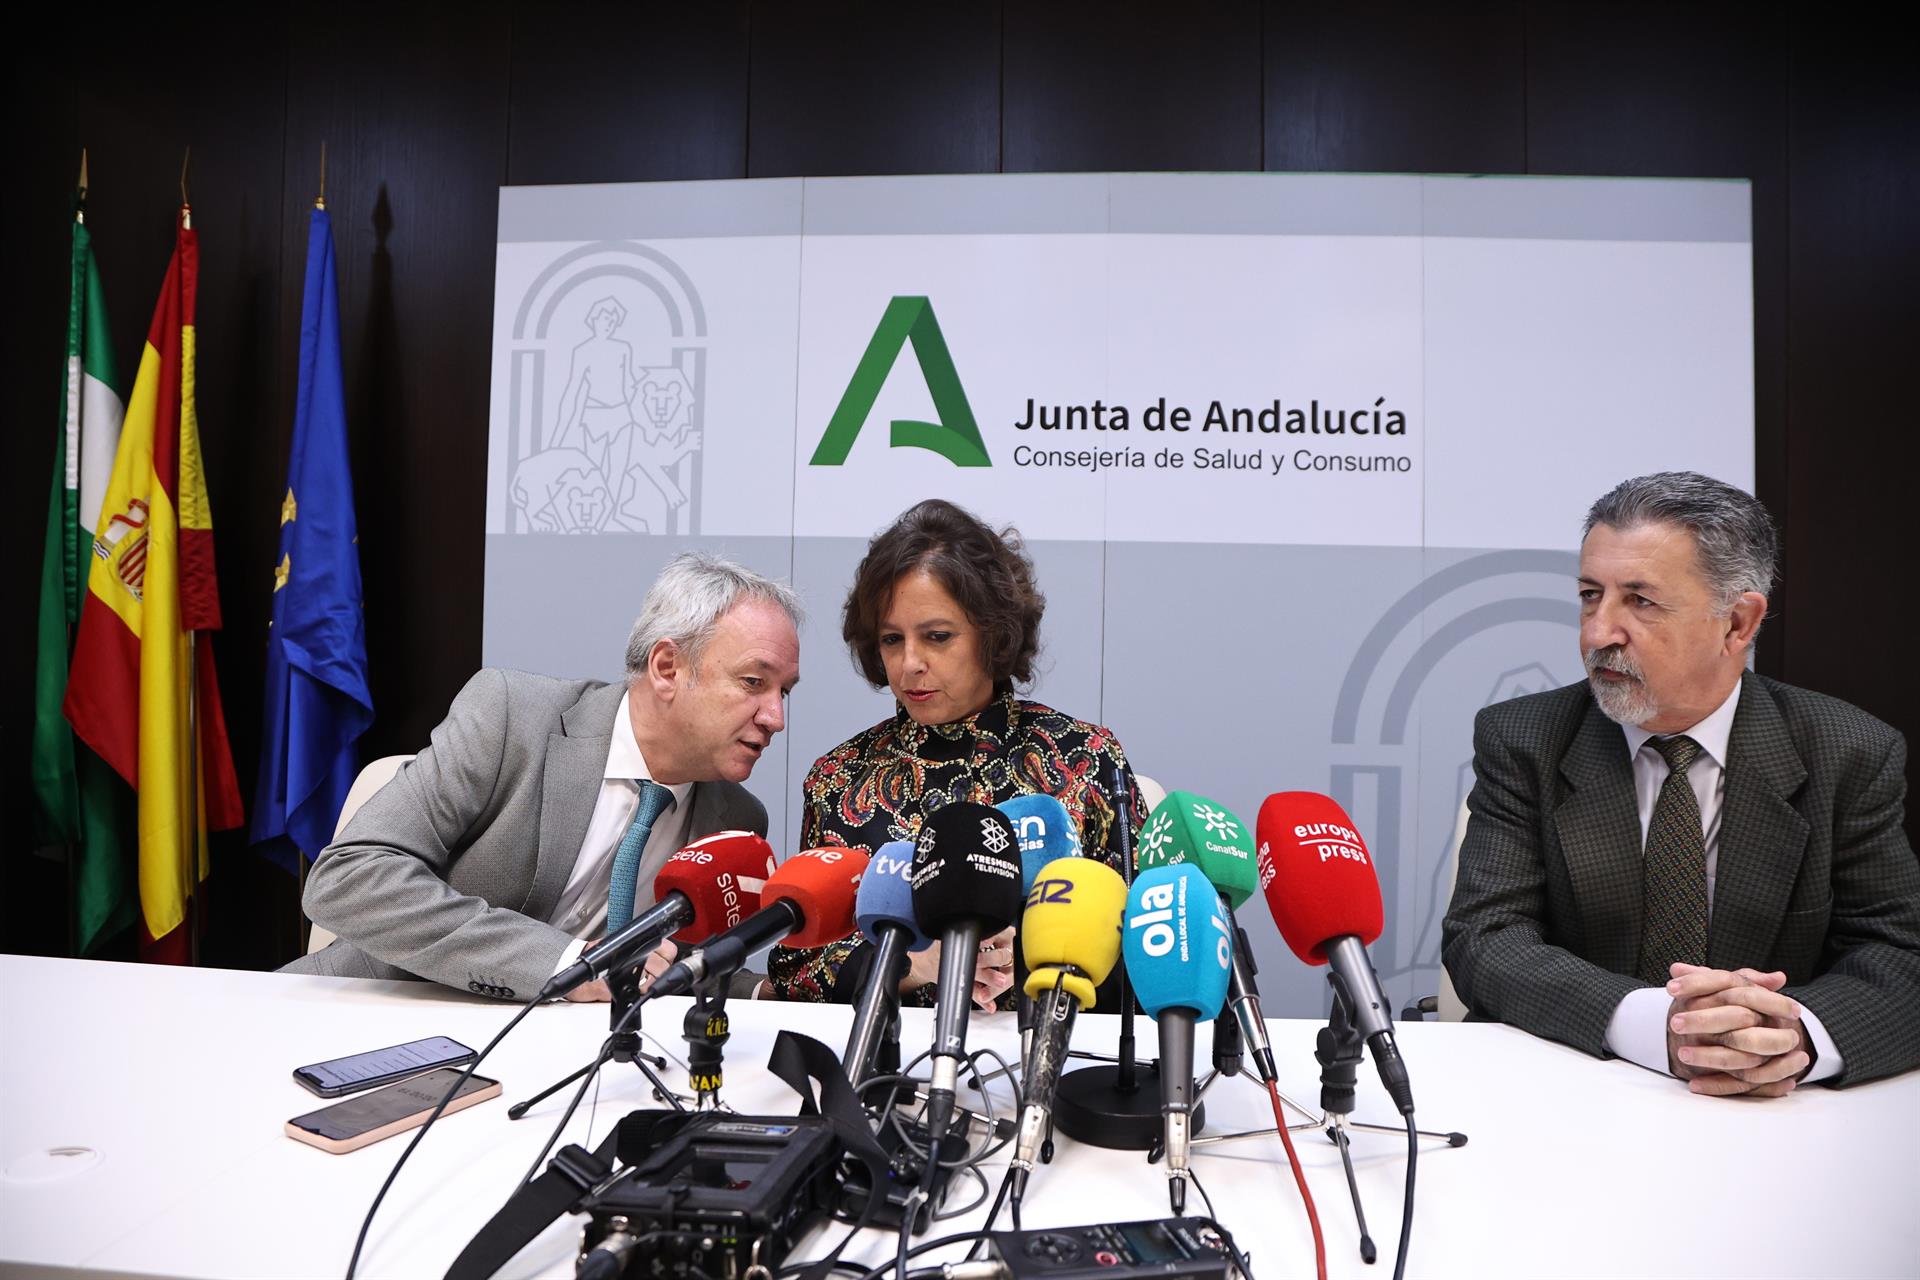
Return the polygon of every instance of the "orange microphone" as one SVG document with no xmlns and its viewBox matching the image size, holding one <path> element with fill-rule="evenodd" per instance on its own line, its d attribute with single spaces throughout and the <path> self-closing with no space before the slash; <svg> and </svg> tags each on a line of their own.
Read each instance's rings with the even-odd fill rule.
<svg viewBox="0 0 1920 1280">
<path fill-rule="evenodd" d="M 857 893 L 869 859 L 865 849 L 833 847 L 806 850 L 788 859 L 768 878 L 760 896 L 761 909 L 668 967 L 649 988 L 648 996 L 685 994 L 714 977 L 729 975 L 741 968 L 748 956 L 773 942 L 796 948 L 816 947 L 847 937 L 854 931 Z"/>
</svg>

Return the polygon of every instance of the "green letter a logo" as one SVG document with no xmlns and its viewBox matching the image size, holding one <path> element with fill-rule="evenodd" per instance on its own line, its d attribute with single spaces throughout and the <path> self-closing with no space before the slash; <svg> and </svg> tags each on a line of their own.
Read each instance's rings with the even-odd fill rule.
<svg viewBox="0 0 1920 1280">
<path fill-rule="evenodd" d="M 836 409 L 811 460 L 811 465 L 839 465 L 843 464 L 903 346 L 910 340 L 941 422 L 894 420 L 891 425 L 891 447 L 919 447 L 937 452 L 958 466 L 991 466 L 991 462 L 927 296 L 900 296 L 892 298 Z"/>
</svg>

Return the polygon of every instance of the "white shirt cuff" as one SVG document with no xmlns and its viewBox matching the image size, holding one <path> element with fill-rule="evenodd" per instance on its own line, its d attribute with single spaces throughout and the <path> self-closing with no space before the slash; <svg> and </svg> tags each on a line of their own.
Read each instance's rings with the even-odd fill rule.
<svg viewBox="0 0 1920 1280">
<path fill-rule="evenodd" d="M 1814 1064 L 1801 1083 L 1808 1084 L 1836 1076 L 1844 1070 L 1844 1061 L 1836 1045 L 1815 1013 L 1801 1002 L 1801 1019 L 1814 1052 Z"/>
<path fill-rule="evenodd" d="M 1653 986 L 1638 989 L 1627 994 L 1617 1007 L 1610 1021 L 1605 1038 L 1606 1048 L 1614 1055 L 1661 1074 L 1668 1075 L 1667 1030 L 1666 1021 L 1672 998 L 1663 987 Z"/>
<path fill-rule="evenodd" d="M 579 960 L 587 946 L 588 939 L 575 939 L 564 949 L 553 971 L 556 975 Z"/>
</svg>

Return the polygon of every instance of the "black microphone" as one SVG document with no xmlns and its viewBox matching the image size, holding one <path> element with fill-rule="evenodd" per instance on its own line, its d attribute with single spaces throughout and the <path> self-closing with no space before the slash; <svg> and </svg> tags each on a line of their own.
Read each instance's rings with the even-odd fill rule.
<svg viewBox="0 0 1920 1280">
<path fill-rule="evenodd" d="M 733 973 L 756 951 L 781 940 L 796 948 L 816 947 L 842 939 L 853 931 L 856 891 L 869 860 L 866 851 L 856 848 L 828 848 L 803 851 L 784 862 L 765 883 L 761 910 L 668 967 L 649 987 L 647 997 L 686 994 L 710 978 Z"/>
<path fill-rule="evenodd" d="M 940 938 L 941 953 L 926 1121 L 932 1150 L 937 1151 L 951 1124 L 960 1064 L 965 1055 L 966 1032 L 979 943 L 983 933 L 996 933 L 1013 923 L 1022 905 L 1022 872 L 1014 829 L 1007 815 L 987 805 L 956 800 L 924 819 L 916 844 L 911 882 L 914 913 L 924 934 Z"/>
<path fill-rule="evenodd" d="M 759 908 L 761 891 L 775 867 L 772 849 L 763 837 L 748 831 L 727 831 L 711 835 L 674 853 L 661 868 L 654 881 L 656 904 L 582 955 L 574 964 L 554 975 L 541 990 L 540 1001 L 559 997 L 641 959 L 673 931 L 682 930 L 694 937 L 708 937 L 736 924 Z"/>
</svg>

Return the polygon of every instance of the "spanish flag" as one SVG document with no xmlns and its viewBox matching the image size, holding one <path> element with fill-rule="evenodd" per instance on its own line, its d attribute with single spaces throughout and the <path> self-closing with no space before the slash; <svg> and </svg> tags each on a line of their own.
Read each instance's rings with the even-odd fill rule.
<svg viewBox="0 0 1920 1280">
<path fill-rule="evenodd" d="M 191 635 L 219 628 L 211 522 L 195 414 L 194 380 L 197 238 L 184 207 L 176 245 L 136 374 L 91 551 L 88 583 L 63 707 L 77 735 L 137 790 L 138 862 L 142 955 L 149 960 L 184 963 L 192 957 L 189 902 L 210 868 L 205 832 L 240 826 L 243 818 L 208 637 Z"/>
</svg>

